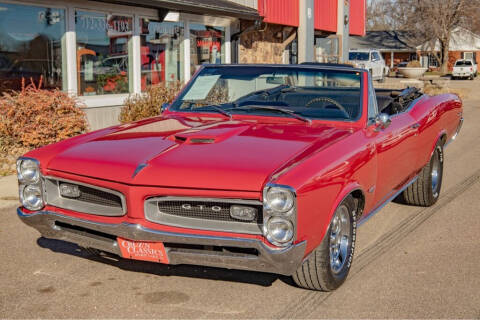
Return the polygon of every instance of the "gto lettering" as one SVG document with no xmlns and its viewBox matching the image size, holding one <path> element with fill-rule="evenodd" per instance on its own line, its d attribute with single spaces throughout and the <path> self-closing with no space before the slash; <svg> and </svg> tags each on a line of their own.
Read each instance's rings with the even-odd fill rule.
<svg viewBox="0 0 480 320">
<path fill-rule="evenodd" d="M 223 209 L 219 206 L 208 206 L 200 204 L 199 205 L 183 204 L 181 206 L 182 209 L 187 210 L 191 210 L 196 209 L 202 211 L 210 210 L 215 212 L 219 212 Z"/>
</svg>

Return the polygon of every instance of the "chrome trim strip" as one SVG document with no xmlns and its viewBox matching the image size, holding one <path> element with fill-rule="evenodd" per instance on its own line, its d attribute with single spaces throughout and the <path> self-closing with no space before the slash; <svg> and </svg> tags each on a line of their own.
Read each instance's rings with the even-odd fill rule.
<svg viewBox="0 0 480 320">
<path fill-rule="evenodd" d="M 444 149 L 448 146 L 454 141 L 457 139 L 458 135 L 460 132 L 463 125 L 464 119 L 465 118 L 461 117 L 460 116 L 459 123 L 455 132 L 453 136 L 447 141 L 443 147 Z M 460 114 L 461 116 L 461 113 Z"/>
<path fill-rule="evenodd" d="M 393 200 L 412 184 L 418 179 L 418 175 L 408 182 L 401 188 L 395 193 L 382 203 L 379 205 L 374 209 L 367 214 L 362 215 L 359 222 L 358 221 L 358 226 L 361 226 L 377 213 L 384 207 Z"/>
<path fill-rule="evenodd" d="M 82 246 L 95 248 L 119 255 L 120 251 L 116 240 L 95 236 L 89 233 L 80 231 L 71 231 L 55 224 L 59 222 L 123 238 L 141 241 L 151 241 L 169 243 L 204 245 L 257 249 L 259 255 L 247 254 L 241 256 L 235 255 L 227 255 L 221 252 L 211 251 L 199 252 L 195 250 L 188 252 L 179 251 L 174 248 L 166 248 L 170 264 L 189 264 L 256 271 L 269 272 L 285 275 L 292 275 L 303 261 L 306 248 L 306 240 L 285 248 L 275 248 L 267 246 L 261 239 L 254 239 L 186 234 L 161 231 L 147 228 L 139 224 L 123 223 L 116 224 L 100 223 L 71 217 L 48 211 L 41 211 L 31 214 L 24 213 L 21 208 L 17 208 L 17 215 L 24 223 L 38 230 L 44 237 L 72 242 Z"/>
<path fill-rule="evenodd" d="M 127 213 L 127 209 L 125 196 L 121 192 L 114 190 L 76 181 L 52 176 L 44 176 L 44 182 L 46 199 L 46 203 L 56 207 L 94 215 L 109 216 L 122 216 Z M 63 197 L 59 193 L 59 182 L 64 182 L 83 186 L 101 191 L 115 195 L 120 198 L 122 207 L 120 210 L 109 206 L 100 205 Z"/>
<path fill-rule="evenodd" d="M 249 223 L 241 221 L 235 222 L 187 217 L 166 214 L 162 214 L 158 209 L 158 202 L 173 201 L 198 202 L 231 203 L 236 204 L 262 206 L 262 202 L 255 200 L 249 200 L 225 198 L 212 198 L 190 197 L 166 196 L 164 197 L 158 197 L 148 198 L 144 204 L 144 209 L 145 219 L 151 222 L 166 225 L 178 227 L 198 229 L 198 230 L 219 231 L 253 234 L 262 234 L 262 226 L 255 223 Z"/>
<path fill-rule="evenodd" d="M 452 141 L 456 139 L 458 136 L 458 135 L 460 132 L 463 125 L 464 119 L 462 116 L 459 120 L 459 123 L 456 130 L 454 135 L 453 135 L 451 139 Z"/>
</svg>

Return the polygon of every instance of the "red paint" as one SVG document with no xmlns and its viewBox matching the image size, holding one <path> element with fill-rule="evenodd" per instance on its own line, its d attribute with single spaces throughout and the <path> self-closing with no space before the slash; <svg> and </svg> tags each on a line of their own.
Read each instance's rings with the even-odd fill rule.
<svg viewBox="0 0 480 320">
<path fill-rule="evenodd" d="M 233 115 L 233 122 L 220 115 L 211 113 L 166 112 L 163 116 L 93 132 L 33 151 L 25 155 L 40 160 L 43 174 L 81 182 L 119 191 L 126 196 L 127 215 L 122 217 L 95 216 L 47 206 L 46 210 L 96 222 L 113 223 L 125 222 L 139 224 L 151 229 L 188 234 L 236 237 L 265 240 L 259 235 L 188 229 L 151 223 L 144 219 L 143 206 L 145 198 L 161 195 L 248 199 L 262 200 L 262 188 L 269 182 L 291 186 L 297 191 L 298 214 L 297 241 L 307 240 L 307 254 L 317 247 L 324 235 L 334 211 L 340 201 L 352 190 L 361 190 L 365 196 L 365 214 L 378 207 L 404 183 L 415 176 L 429 160 L 437 140 L 445 133 L 448 142 L 455 132 L 462 109 L 461 101 L 454 95 L 449 94 L 432 97 L 424 96 L 407 112 L 393 116 L 391 125 L 384 130 L 376 131 L 374 125 L 367 125 L 368 86 L 363 84 L 362 117 L 356 122 L 313 121 L 310 125 L 291 118 L 257 116 L 253 115 Z M 147 167 L 133 178 L 133 172 L 140 163 L 148 163 Z M 194 138 L 213 139 L 211 144 L 196 144 Z M 365 71 L 361 80 L 368 81 Z M 418 122 L 419 128 L 411 127 Z"/>
<path fill-rule="evenodd" d="M 320 30 L 324 31 L 337 32 L 338 0 L 315 0 L 314 7 L 314 26 L 315 30 Z"/>
<path fill-rule="evenodd" d="M 350 10 L 349 27 L 349 31 L 351 35 L 365 36 L 366 32 L 366 0 L 350 0 Z"/>
<path fill-rule="evenodd" d="M 264 17 L 264 22 L 268 23 L 285 25 L 298 27 L 299 23 L 299 0 L 258 0 L 258 9 L 260 16 Z"/>
</svg>

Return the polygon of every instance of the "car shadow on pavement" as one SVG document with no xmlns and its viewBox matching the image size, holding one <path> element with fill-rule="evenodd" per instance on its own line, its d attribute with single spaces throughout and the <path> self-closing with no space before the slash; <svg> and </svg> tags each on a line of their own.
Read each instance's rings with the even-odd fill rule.
<svg viewBox="0 0 480 320">
<path fill-rule="evenodd" d="M 54 252 L 66 254 L 117 267 L 123 270 L 142 273 L 146 273 L 159 276 L 170 276 L 187 277 L 236 282 L 259 285 L 266 287 L 271 286 L 277 279 L 288 284 L 293 284 L 289 277 L 274 274 L 258 272 L 226 269 L 210 267 L 187 265 L 168 265 L 151 262 L 131 260 L 122 258 L 115 255 L 103 252 L 99 255 L 92 254 L 72 243 L 60 240 L 49 239 L 42 237 L 37 239 L 37 243 L 40 247 L 48 249 Z"/>
</svg>

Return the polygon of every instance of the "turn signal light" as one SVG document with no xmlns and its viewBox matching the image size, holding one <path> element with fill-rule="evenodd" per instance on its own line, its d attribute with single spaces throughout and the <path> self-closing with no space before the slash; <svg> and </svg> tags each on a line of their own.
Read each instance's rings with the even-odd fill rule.
<svg viewBox="0 0 480 320">
<path fill-rule="evenodd" d="M 244 221 L 254 221 L 257 215 L 257 211 L 255 208 L 244 206 L 235 205 L 230 207 L 230 215 L 232 218 Z"/>
<path fill-rule="evenodd" d="M 61 197 L 62 196 L 68 198 L 76 198 L 80 197 L 81 193 L 78 186 L 76 185 L 65 183 L 61 183 L 59 189 Z"/>
</svg>

